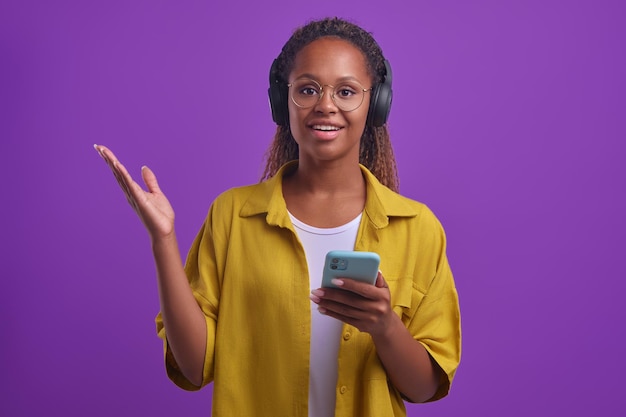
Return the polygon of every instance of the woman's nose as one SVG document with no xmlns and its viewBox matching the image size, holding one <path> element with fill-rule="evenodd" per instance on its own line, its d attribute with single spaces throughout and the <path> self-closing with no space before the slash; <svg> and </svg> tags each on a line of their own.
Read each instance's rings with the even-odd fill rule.
<svg viewBox="0 0 626 417">
<path fill-rule="evenodd" d="M 332 96 L 334 92 L 329 86 L 325 86 L 321 92 L 320 99 L 319 99 L 316 107 L 325 112 L 336 112 L 337 108 Z"/>
</svg>

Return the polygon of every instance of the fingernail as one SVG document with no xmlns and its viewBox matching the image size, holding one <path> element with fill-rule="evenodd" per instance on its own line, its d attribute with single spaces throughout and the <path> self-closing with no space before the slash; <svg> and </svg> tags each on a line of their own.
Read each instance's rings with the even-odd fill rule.
<svg viewBox="0 0 626 417">
<path fill-rule="evenodd" d="M 323 297 L 324 295 L 324 291 L 320 289 L 316 289 L 312 291 L 311 290 L 311 295 L 312 294 L 318 297 Z"/>
<path fill-rule="evenodd" d="M 101 150 L 99 149 L 97 144 L 94 144 L 93 146 L 94 148 L 103 159 L 104 159 L 104 156 Z"/>
<path fill-rule="evenodd" d="M 327 310 L 326 309 L 322 307 L 318 307 L 318 311 L 322 314 L 326 314 Z"/>
<path fill-rule="evenodd" d="M 342 286 L 344 285 L 344 281 L 339 279 L 335 279 L 337 278 L 331 280 L 331 283 L 337 286 Z"/>
<path fill-rule="evenodd" d="M 309 297 L 311 300 L 312 301 L 317 304 L 318 303 L 321 301 L 320 298 L 312 294 L 310 294 Z"/>
</svg>

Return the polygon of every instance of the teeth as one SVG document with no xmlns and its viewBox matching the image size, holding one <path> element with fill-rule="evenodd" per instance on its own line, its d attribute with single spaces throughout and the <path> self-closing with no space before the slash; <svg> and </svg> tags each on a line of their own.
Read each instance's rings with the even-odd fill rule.
<svg viewBox="0 0 626 417">
<path fill-rule="evenodd" d="M 326 125 L 315 125 L 311 127 L 316 130 L 329 131 L 335 131 L 340 129 L 339 127 Z"/>
</svg>

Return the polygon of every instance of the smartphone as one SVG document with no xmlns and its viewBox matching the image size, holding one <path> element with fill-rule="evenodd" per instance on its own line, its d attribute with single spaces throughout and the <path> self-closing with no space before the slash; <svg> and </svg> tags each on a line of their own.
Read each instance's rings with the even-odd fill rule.
<svg viewBox="0 0 626 417">
<path fill-rule="evenodd" d="M 339 288 L 331 283 L 331 279 L 344 277 L 366 282 L 373 285 L 376 281 L 380 262 L 380 258 L 378 254 L 373 252 L 357 251 L 340 251 L 334 250 L 327 253 L 323 270 L 322 283 L 322 287 Z"/>
</svg>

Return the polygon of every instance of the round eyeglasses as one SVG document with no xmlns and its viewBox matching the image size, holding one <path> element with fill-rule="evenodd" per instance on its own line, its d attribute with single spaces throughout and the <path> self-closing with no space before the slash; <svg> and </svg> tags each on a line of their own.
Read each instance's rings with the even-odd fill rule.
<svg viewBox="0 0 626 417">
<path fill-rule="evenodd" d="M 340 83 L 336 86 L 328 85 L 323 86 L 314 80 L 303 78 L 288 84 L 290 98 L 297 107 L 304 108 L 309 108 L 314 106 L 321 100 L 326 88 L 330 88 L 331 92 L 329 93 L 335 105 L 340 109 L 347 112 L 353 111 L 360 107 L 364 99 L 365 93 L 372 90 L 371 88 L 367 89 L 357 82 L 352 80 Z"/>
</svg>

